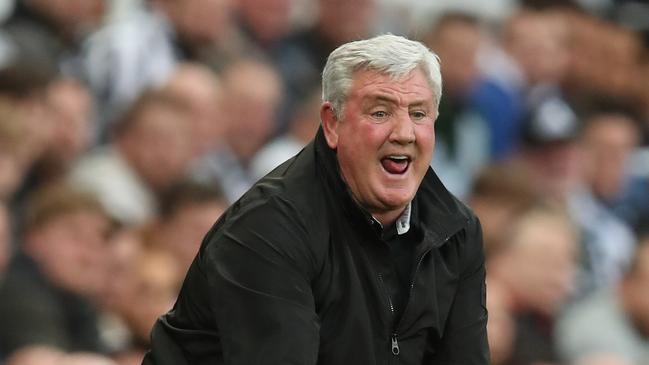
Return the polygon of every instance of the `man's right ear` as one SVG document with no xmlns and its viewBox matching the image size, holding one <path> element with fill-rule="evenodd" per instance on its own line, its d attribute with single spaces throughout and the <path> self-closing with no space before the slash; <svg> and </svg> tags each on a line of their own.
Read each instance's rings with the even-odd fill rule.
<svg viewBox="0 0 649 365">
<path fill-rule="evenodd" d="M 333 106 L 330 102 L 324 102 L 320 109 L 320 116 L 325 137 L 330 148 L 336 149 L 338 144 L 338 127 L 339 121 L 336 116 Z"/>
</svg>

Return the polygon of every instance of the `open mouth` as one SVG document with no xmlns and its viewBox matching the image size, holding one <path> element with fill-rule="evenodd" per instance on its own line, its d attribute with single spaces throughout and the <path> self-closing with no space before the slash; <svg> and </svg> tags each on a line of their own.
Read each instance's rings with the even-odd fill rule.
<svg viewBox="0 0 649 365">
<path fill-rule="evenodd" d="M 410 164 L 410 157 L 403 155 L 389 155 L 381 159 L 381 163 L 383 167 L 388 173 L 392 174 L 396 174 L 400 175 L 405 173 L 407 171 Z"/>
</svg>

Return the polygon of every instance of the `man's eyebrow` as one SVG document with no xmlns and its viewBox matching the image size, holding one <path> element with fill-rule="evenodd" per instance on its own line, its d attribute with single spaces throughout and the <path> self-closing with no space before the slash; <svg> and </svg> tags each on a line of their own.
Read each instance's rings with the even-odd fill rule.
<svg viewBox="0 0 649 365">
<path fill-rule="evenodd" d="M 398 100 L 392 96 L 380 94 L 376 94 L 372 95 L 365 96 L 365 102 L 384 102 L 397 105 L 398 104 Z M 416 100 L 408 105 L 408 107 L 419 107 L 423 106 L 428 107 L 432 105 L 430 100 L 421 99 L 423 100 Z"/>
<path fill-rule="evenodd" d="M 432 105 L 430 101 L 428 100 L 417 100 L 410 104 L 409 103 L 409 107 L 419 107 L 423 106 L 425 107 L 429 107 Z"/>
</svg>

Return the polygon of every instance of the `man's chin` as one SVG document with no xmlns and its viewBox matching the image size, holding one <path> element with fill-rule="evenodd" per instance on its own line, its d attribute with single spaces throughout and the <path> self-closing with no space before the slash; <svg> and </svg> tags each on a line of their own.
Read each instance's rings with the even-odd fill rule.
<svg viewBox="0 0 649 365">
<path fill-rule="evenodd" d="M 392 211 L 402 209 L 406 207 L 410 203 L 414 197 L 413 193 L 409 191 L 392 191 L 383 195 L 380 200 L 383 208 L 387 211 Z"/>
</svg>

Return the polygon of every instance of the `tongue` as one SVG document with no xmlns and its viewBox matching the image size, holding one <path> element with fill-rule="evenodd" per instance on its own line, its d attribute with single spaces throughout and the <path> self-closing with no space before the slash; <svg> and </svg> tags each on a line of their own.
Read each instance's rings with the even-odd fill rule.
<svg viewBox="0 0 649 365">
<path fill-rule="evenodd" d="M 392 174 L 401 174 L 405 172 L 408 166 L 408 161 L 406 160 L 400 160 L 398 161 L 387 158 L 381 160 L 381 162 L 383 166 L 386 171 Z"/>
</svg>

